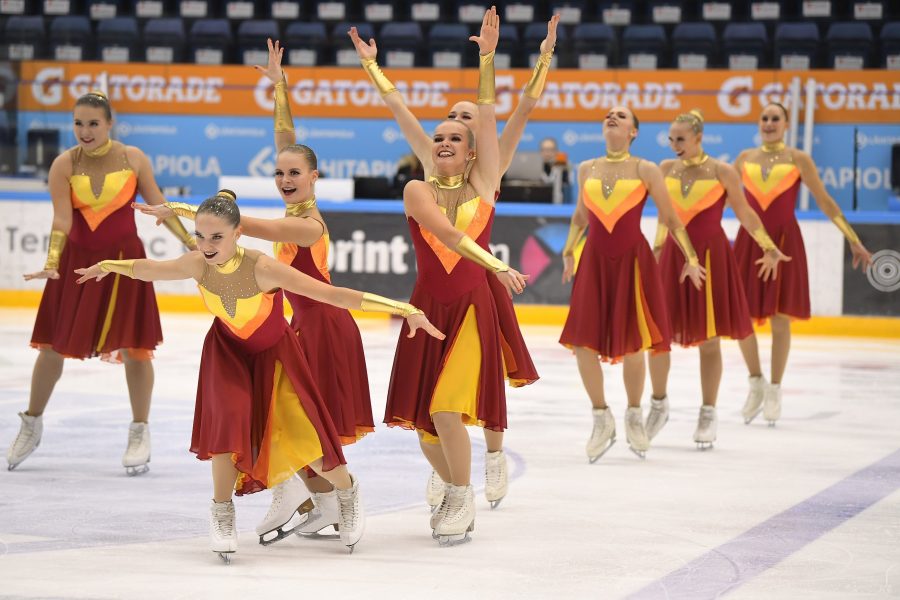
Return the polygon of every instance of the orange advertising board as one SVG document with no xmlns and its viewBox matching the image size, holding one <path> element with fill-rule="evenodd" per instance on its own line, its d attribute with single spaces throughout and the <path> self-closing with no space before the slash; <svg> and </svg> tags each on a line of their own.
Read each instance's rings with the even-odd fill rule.
<svg viewBox="0 0 900 600">
<path fill-rule="evenodd" d="M 761 108 L 770 101 L 790 104 L 789 88 L 796 78 L 802 85 L 813 78 L 817 85 L 815 120 L 820 123 L 900 123 L 900 71 L 878 70 L 854 71 L 705 71 L 553 70 L 532 119 L 548 121 L 597 121 L 611 106 L 624 105 L 633 108 L 643 122 L 667 121 L 688 110 L 699 108 L 709 122 L 755 122 Z M 18 99 L 21 111 L 63 111 L 71 109 L 76 98 L 104 82 L 114 108 L 121 113 L 140 114 L 270 116 L 272 86 L 249 66 L 215 66 L 44 62 L 22 62 Z M 289 68 L 285 70 L 296 117 L 391 118 L 388 110 L 361 68 Z M 456 101 L 474 98 L 477 85 L 476 70 L 420 69 L 386 69 L 386 73 L 404 94 L 411 109 L 420 119 L 442 119 Z M 531 70 L 520 69 L 497 72 L 497 113 L 502 120 L 510 114 Z"/>
</svg>

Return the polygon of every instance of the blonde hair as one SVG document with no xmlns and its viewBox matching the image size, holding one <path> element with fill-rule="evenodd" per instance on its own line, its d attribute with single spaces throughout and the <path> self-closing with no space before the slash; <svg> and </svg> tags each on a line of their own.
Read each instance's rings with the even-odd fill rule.
<svg viewBox="0 0 900 600">
<path fill-rule="evenodd" d="M 694 109 L 688 112 L 678 115 L 673 121 L 677 123 L 687 123 L 695 134 L 702 134 L 704 127 L 704 119 L 701 111 L 697 109 Z"/>
</svg>

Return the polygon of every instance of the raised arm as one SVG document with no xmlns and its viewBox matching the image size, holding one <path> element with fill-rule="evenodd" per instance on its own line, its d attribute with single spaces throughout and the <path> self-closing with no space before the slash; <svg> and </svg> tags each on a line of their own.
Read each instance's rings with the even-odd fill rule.
<svg viewBox="0 0 900 600">
<path fill-rule="evenodd" d="M 577 201 L 570 223 L 569 232 L 562 253 L 564 267 L 562 277 L 562 283 L 566 284 L 573 278 L 575 271 L 574 253 L 586 230 L 589 222 L 586 208 L 583 202 Z M 581 162 L 578 168 L 578 189 L 583 190 L 590 170 L 591 160 Z"/>
<path fill-rule="evenodd" d="M 297 143 L 290 107 L 290 102 L 287 90 L 287 82 L 281 65 L 284 49 L 278 40 L 274 42 L 269 38 L 267 42 L 268 50 L 268 63 L 266 68 L 254 64 L 255 69 L 269 79 L 274 84 L 274 107 L 273 111 L 274 125 L 274 137 L 276 152 L 280 152 L 283 147 Z"/>
<path fill-rule="evenodd" d="M 148 205 L 160 206 L 166 204 L 166 199 L 157 185 L 150 161 L 146 155 L 138 148 L 134 146 L 126 146 L 126 154 L 131 164 L 136 167 L 138 182 L 138 191 Z M 191 236 L 176 215 L 164 219 L 163 223 L 176 238 L 184 245 L 193 251 L 197 248 L 196 240 Z"/>
<path fill-rule="evenodd" d="M 37 272 L 24 274 L 24 280 L 41 279 L 59 279 L 58 271 L 60 259 L 71 228 L 73 216 L 68 179 L 72 170 L 72 162 L 68 151 L 55 158 L 50 169 L 48 179 L 48 186 L 53 208 L 53 215 L 47 256 L 43 269 Z"/>
<path fill-rule="evenodd" d="M 500 171 L 501 175 L 505 173 L 511 164 L 530 114 L 536 105 L 543 91 L 551 63 L 557 36 L 557 28 L 560 16 L 555 13 L 547 23 L 547 35 L 540 45 L 540 54 L 530 79 L 524 88 L 523 93 L 515 109 L 505 125 L 499 139 L 500 159 Z"/>
<path fill-rule="evenodd" d="M 407 107 L 401 94 L 390 80 L 384 75 L 376 61 L 377 55 L 377 48 L 374 38 L 367 43 L 360 38 L 356 27 L 352 27 L 348 33 L 353 42 L 363 67 L 373 84 L 379 91 L 385 103 L 391 111 L 406 140 L 415 154 L 422 163 L 426 173 L 431 173 L 433 169 L 431 157 L 431 138 L 425 131 L 417 119 Z"/>
<path fill-rule="evenodd" d="M 172 260 L 160 261 L 148 259 L 105 260 L 89 267 L 76 269 L 74 272 L 82 276 L 76 282 L 81 284 L 93 279 L 99 281 L 110 273 L 116 273 L 135 279 L 146 281 L 176 280 L 193 279 L 198 280 L 202 277 L 204 268 L 204 261 L 201 253 L 191 252 Z"/>
<path fill-rule="evenodd" d="M 858 236 L 847 221 L 838 205 L 826 190 L 824 185 L 820 178 L 814 162 L 809 155 L 801 151 L 793 150 L 793 158 L 800 171 L 802 181 L 809 189 L 821 211 L 835 224 L 848 241 L 853 258 L 853 269 L 861 265 L 863 271 L 867 270 L 872 261 L 872 255 L 861 242 Z"/>
<path fill-rule="evenodd" d="M 477 157 L 474 163 L 472 178 L 478 192 L 484 197 L 493 199 L 494 193 L 499 186 L 500 162 L 495 108 L 496 88 L 494 62 L 494 57 L 499 37 L 499 17 L 494 6 L 485 12 L 479 36 L 471 36 L 469 40 L 478 43 L 480 60 L 479 71 L 479 80 L 477 104 L 479 116 L 476 134 L 476 149 Z"/>
</svg>

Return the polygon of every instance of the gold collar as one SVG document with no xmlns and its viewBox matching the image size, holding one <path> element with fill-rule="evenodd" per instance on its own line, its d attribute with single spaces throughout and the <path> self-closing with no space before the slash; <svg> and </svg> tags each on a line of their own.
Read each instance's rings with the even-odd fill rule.
<svg viewBox="0 0 900 600">
<path fill-rule="evenodd" d="M 311 208 L 316 207 L 317 204 L 315 194 L 310 199 L 296 203 L 286 204 L 286 211 L 289 216 L 300 216 L 302 213 Z"/>
<path fill-rule="evenodd" d="M 90 150 L 85 150 L 85 154 L 89 157 L 96 158 L 104 156 L 109 152 L 112 147 L 113 143 L 109 138 L 105 144 L 92 151 Z"/>
<path fill-rule="evenodd" d="M 429 181 L 435 184 L 439 189 L 458 189 L 462 187 L 465 182 L 463 173 L 458 175 L 452 175 L 448 176 L 438 175 L 432 175 L 429 177 Z"/>
<path fill-rule="evenodd" d="M 709 159 L 709 155 L 704 152 L 701 147 L 700 152 L 697 156 L 687 159 L 682 159 L 683 165 L 687 167 L 693 166 L 700 165 L 704 163 Z"/>
<path fill-rule="evenodd" d="M 241 265 L 245 252 L 243 247 L 237 246 L 234 255 L 224 263 L 215 265 L 214 266 L 217 271 L 222 274 L 230 274 L 235 272 Z"/>
<path fill-rule="evenodd" d="M 630 153 L 628 149 L 621 151 L 612 151 L 607 148 L 606 155 L 606 161 L 615 163 L 618 162 L 622 162 L 626 160 L 631 157 Z"/>
<path fill-rule="evenodd" d="M 781 151 L 785 149 L 785 143 L 781 141 L 773 143 L 762 143 L 761 150 L 768 153 L 775 153 Z"/>
</svg>

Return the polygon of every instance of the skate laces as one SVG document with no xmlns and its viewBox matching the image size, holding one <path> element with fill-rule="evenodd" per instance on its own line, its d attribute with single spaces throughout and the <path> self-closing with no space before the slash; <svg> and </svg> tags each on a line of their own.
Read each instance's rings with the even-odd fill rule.
<svg viewBox="0 0 900 600">
<path fill-rule="evenodd" d="M 358 506 L 355 500 L 355 494 L 352 493 L 352 490 L 348 490 L 347 493 L 340 493 L 344 490 L 338 490 L 338 497 L 340 505 L 340 522 L 339 524 L 341 531 L 355 529 L 358 516 Z"/>
<path fill-rule="evenodd" d="M 224 506 L 220 506 L 219 503 L 215 503 L 213 516 L 215 528 L 217 536 L 224 538 L 229 538 L 234 536 L 234 526 L 233 515 L 233 504 L 228 503 Z"/>
<path fill-rule="evenodd" d="M 454 523 L 463 518 L 467 490 L 464 488 L 463 492 L 458 494 L 448 493 L 449 500 L 446 500 L 447 506 L 445 514 L 442 520 L 447 523 Z"/>
<path fill-rule="evenodd" d="M 708 428 L 712 424 L 713 420 L 713 411 L 701 411 L 699 419 L 699 427 L 702 429 Z"/>
<path fill-rule="evenodd" d="M 486 465 L 486 473 L 487 485 L 491 487 L 498 486 L 500 485 L 503 477 L 504 462 L 501 454 L 497 458 L 488 458 Z"/>
<path fill-rule="evenodd" d="M 30 422 L 23 417 L 22 420 L 22 424 L 16 438 L 13 443 L 13 449 L 15 453 L 19 453 L 24 448 L 28 446 L 35 434 L 35 419 Z"/>
<path fill-rule="evenodd" d="M 276 486 L 273 489 L 273 497 L 272 502 L 266 516 L 266 521 L 279 511 L 283 500 L 285 482 Z"/>
<path fill-rule="evenodd" d="M 135 451 L 141 444 L 143 437 L 142 430 L 138 429 L 129 429 L 128 452 Z"/>
</svg>

